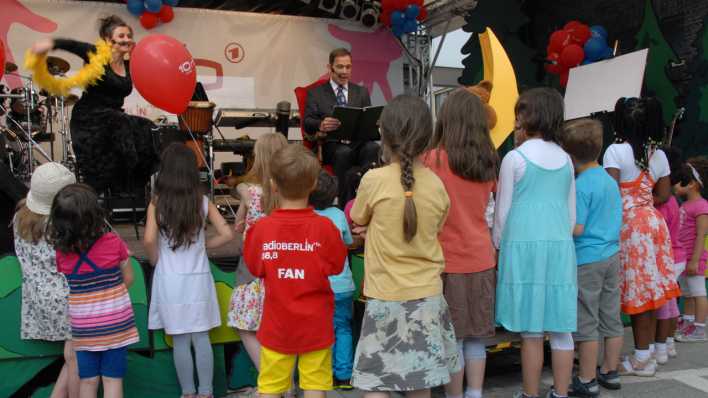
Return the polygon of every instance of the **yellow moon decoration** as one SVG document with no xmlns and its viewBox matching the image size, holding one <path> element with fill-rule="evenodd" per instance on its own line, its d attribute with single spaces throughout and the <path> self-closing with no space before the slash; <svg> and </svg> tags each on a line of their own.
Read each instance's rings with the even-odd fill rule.
<svg viewBox="0 0 708 398">
<path fill-rule="evenodd" d="M 487 28 L 485 32 L 478 35 L 482 51 L 484 80 L 490 80 L 493 84 L 493 89 L 491 93 L 489 104 L 497 113 L 497 124 L 490 132 L 493 143 L 497 149 L 507 138 L 513 132 L 515 121 L 514 107 L 518 97 L 517 83 L 514 70 L 505 50 L 491 29 Z"/>
</svg>

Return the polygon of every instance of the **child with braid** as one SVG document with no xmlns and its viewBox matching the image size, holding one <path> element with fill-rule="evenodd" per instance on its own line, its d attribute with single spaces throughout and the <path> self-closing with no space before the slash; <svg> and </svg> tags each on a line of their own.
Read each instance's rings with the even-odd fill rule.
<svg viewBox="0 0 708 398">
<path fill-rule="evenodd" d="M 430 389 L 450 382 L 450 374 L 460 370 L 457 345 L 448 307 L 443 295 L 441 275 L 444 268 L 444 258 L 438 235 L 444 224 L 450 204 L 443 182 L 417 159 L 425 150 L 432 132 L 432 118 L 426 104 L 417 97 L 402 95 L 393 99 L 383 111 L 379 123 L 386 166 L 371 170 L 363 176 L 351 214 L 356 234 L 365 235 L 365 261 L 364 294 L 367 298 L 360 339 L 356 349 L 352 384 L 365 392 L 367 398 L 391 391 L 403 391 L 409 397 L 423 398 L 430 397 Z"/>
</svg>

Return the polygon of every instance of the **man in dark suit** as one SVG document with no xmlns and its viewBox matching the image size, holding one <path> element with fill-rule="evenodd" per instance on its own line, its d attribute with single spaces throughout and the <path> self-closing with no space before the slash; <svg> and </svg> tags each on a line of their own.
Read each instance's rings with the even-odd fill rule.
<svg viewBox="0 0 708 398">
<path fill-rule="evenodd" d="M 327 138 L 327 134 L 338 129 L 340 125 L 339 121 L 331 116 L 336 105 L 345 105 L 355 107 L 364 107 L 372 105 L 369 94 L 366 88 L 350 82 L 352 67 L 352 60 L 351 53 L 346 49 L 340 48 L 332 51 L 329 56 L 329 81 L 310 90 L 307 96 L 307 103 L 304 115 L 304 129 L 307 134 L 325 138 L 322 149 L 323 164 L 331 164 L 338 179 L 339 188 L 338 203 L 342 208 L 350 198 L 346 196 L 345 177 L 348 171 L 353 165 L 365 166 L 378 160 L 379 154 L 379 146 L 375 141 L 355 142 L 341 141 Z"/>
</svg>

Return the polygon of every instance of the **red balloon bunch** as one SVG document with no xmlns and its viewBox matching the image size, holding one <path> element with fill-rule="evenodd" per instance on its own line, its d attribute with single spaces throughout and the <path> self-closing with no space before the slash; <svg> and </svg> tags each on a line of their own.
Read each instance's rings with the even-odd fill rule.
<svg viewBox="0 0 708 398">
<path fill-rule="evenodd" d="M 174 12 L 172 7 L 177 5 L 178 0 L 125 0 L 128 9 L 130 13 L 138 17 L 142 26 L 147 30 L 149 30 L 157 26 L 160 22 L 167 23 L 171 21 L 174 17 Z"/>
<path fill-rule="evenodd" d="M 560 75 L 560 83 L 563 88 L 567 84 L 569 69 L 578 66 L 583 62 L 585 55 L 583 46 L 590 38 L 592 34 L 589 26 L 577 21 L 571 21 L 566 24 L 563 29 L 555 31 L 551 34 L 547 48 L 547 62 L 545 66 L 546 70 L 550 73 Z"/>
</svg>

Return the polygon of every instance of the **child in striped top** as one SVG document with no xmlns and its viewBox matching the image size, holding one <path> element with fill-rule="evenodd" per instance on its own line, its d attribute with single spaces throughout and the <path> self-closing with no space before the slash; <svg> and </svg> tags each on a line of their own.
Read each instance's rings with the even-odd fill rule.
<svg viewBox="0 0 708 398">
<path fill-rule="evenodd" d="M 104 215 L 94 191 L 85 184 L 71 184 L 60 190 L 53 201 L 48 228 L 48 240 L 56 249 L 56 258 L 58 270 L 66 275 L 69 286 L 69 311 L 72 333 L 72 341 L 76 354 L 79 371 L 81 397 L 97 397 L 100 376 L 103 381 L 104 396 L 122 398 L 122 379 L 125 375 L 127 360 L 127 346 L 139 341 L 132 307 L 127 288 L 134 281 L 126 244 L 116 234 L 107 231 L 104 221 Z"/>
</svg>

